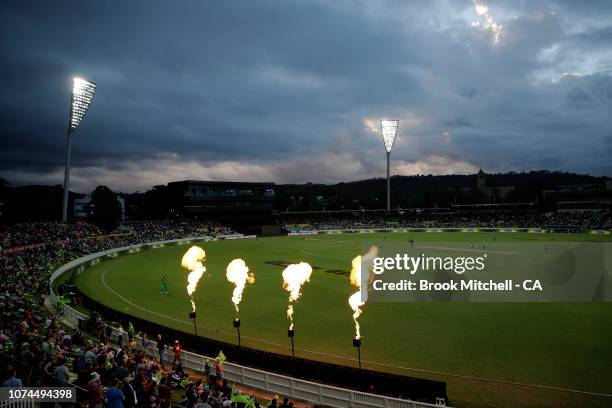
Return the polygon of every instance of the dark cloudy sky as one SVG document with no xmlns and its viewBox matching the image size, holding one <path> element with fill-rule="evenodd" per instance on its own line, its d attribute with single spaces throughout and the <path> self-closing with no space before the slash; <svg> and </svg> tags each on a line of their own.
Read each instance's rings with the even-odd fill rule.
<svg viewBox="0 0 612 408">
<path fill-rule="evenodd" d="M 469 0 L 191 1 L 18 1 L 0 3 L 0 176 L 15 184 L 58 184 L 62 182 L 71 79 L 76 74 L 98 83 L 93 105 L 74 136 L 72 189 L 85 192 L 100 184 L 128 192 L 179 179 L 252 180 L 283 182 L 330 182 L 384 176 L 385 165 L 379 120 L 386 117 L 400 119 L 400 132 L 392 154 L 393 174 L 426 174 L 471 173 L 481 167 L 490 172 L 538 169 L 564 170 L 612 176 L 612 0 L 486 1 L 476 4 Z"/>
</svg>

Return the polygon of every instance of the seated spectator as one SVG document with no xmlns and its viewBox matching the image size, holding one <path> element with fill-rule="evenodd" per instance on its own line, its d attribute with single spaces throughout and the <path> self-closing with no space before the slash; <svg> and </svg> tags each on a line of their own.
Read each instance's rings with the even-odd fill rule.
<svg viewBox="0 0 612 408">
<path fill-rule="evenodd" d="M 100 375 L 95 371 L 90 374 L 90 379 L 87 384 L 88 395 L 88 399 L 89 407 L 96 408 L 102 408 L 103 402 L 103 392 L 100 379 Z"/>
<path fill-rule="evenodd" d="M 23 384 L 22 383 L 21 379 L 17 378 L 17 375 L 15 367 L 11 367 L 9 372 L 10 378 L 9 378 L 2 383 L 2 386 L 5 387 L 17 388 L 21 388 Z"/>
<path fill-rule="evenodd" d="M 120 381 L 115 379 L 112 383 L 112 385 L 107 389 L 106 394 L 106 401 L 109 408 L 124 408 L 124 403 L 125 397 L 122 391 L 119 389 Z"/>
</svg>

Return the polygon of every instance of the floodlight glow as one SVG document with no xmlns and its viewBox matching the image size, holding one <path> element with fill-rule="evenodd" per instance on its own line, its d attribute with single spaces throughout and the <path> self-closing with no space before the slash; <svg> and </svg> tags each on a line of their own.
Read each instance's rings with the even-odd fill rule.
<svg viewBox="0 0 612 408">
<path fill-rule="evenodd" d="M 397 132 L 399 124 L 399 120 L 382 120 L 381 123 L 384 144 L 387 152 L 390 153 L 392 149 Z"/>
<path fill-rule="evenodd" d="M 74 76 L 73 81 L 73 86 L 71 100 L 70 117 L 67 132 L 66 158 L 64 184 L 64 189 L 62 211 L 62 219 L 64 223 L 68 221 L 68 196 L 70 177 L 71 142 L 73 133 L 79 125 L 86 113 L 93 98 L 96 86 L 96 84 Z"/>
<path fill-rule="evenodd" d="M 94 83 L 75 77 L 73 80 L 73 85 L 70 120 L 70 130 L 75 130 L 83 119 L 93 98 L 96 86 Z"/>
</svg>

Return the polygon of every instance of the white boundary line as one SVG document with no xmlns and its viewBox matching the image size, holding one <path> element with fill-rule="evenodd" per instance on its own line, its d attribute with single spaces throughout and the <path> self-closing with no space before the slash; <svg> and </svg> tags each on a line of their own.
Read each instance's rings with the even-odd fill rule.
<svg viewBox="0 0 612 408">
<path fill-rule="evenodd" d="M 106 274 L 115 264 L 109 264 L 102 273 L 101 278 L 103 284 L 106 288 L 109 291 L 126 303 L 138 309 L 151 314 L 171 320 L 181 323 L 184 323 L 190 325 L 190 323 L 183 320 L 177 319 L 173 317 L 156 312 L 142 307 L 125 298 L 110 287 L 105 280 Z"/>
</svg>

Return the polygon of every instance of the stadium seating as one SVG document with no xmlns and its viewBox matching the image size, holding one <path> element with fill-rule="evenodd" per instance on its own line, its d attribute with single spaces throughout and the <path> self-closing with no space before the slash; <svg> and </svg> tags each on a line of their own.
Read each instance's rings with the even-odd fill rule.
<svg viewBox="0 0 612 408">
<path fill-rule="evenodd" d="M 185 377 L 182 367 L 176 365 L 171 371 L 162 373 L 157 359 L 136 352 L 129 341 L 120 349 L 116 349 L 108 342 L 105 324 L 95 316 L 86 331 L 69 330 L 61 325 L 57 317 L 46 308 L 44 302 L 50 274 L 60 266 L 84 255 L 112 248 L 148 242 L 206 235 L 210 236 L 234 234 L 232 230 L 222 225 L 198 221 L 183 222 L 148 221 L 129 223 L 117 230 L 108 232 L 88 223 L 63 224 L 51 223 L 28 223 L 0 227 L 0 265 L 2 276 L 0 283 L 0 367 L 0 383 L 21 381 L 23 385 L 55 385 L 68 378 L 81 387 L 82 398 L 93 404 L 99 399 L 102 386 L 116 386 L 115 377 L 132 372 L 139 397 L 151 402 L 150 406 L 166 406 L 172 390 L 170 382 L 183 381 Z M 593 229 L 611 229 L 612 219 L 609 212 L 562 213 L 542 214 L 529 213 L 483 214 L 470 214 L 447 211 L 443 212 L 411 212 L 392 219 L 379 213 L 353 212 L 332 215 L 327 213 L 281 215 L 281 222 L 287 230 L 353 229 L 410 227 L 421 228 L 458 228 L 487 227 L 494 228 L 535 227 L 560 231 L 583 231 Z M 205 401 L 213 407 L 223 406 L 223 399 L 238 398 L 214 376 L 204 382 L 186 382 L 183 403 L 190 408 L 197 401 Z M 126 383 L 122 382 L 117 385 L 127 393 L 128 388 Z M 128 331 L 127 340 L 134 335 Z"/>
</svg>

